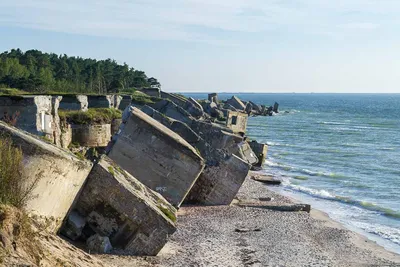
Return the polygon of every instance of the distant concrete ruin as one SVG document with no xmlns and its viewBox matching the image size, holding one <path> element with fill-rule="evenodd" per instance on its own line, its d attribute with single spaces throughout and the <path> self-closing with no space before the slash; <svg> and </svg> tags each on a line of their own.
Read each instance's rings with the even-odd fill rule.
<svg viewBox="0 0 400 267">
<path fill-rule="evenodd" d="M 88 97 L 85 95 L 63 95 L 60 104 L 59 109 L 64 110 L 68 110 L 87 111 L 88 109 Z"/>
<path fill-rule="evenodd" d="M 93 165 L 89 162 L 80 160 L 70 152 L 43 141 L 23 131 L 19 130 L 0 121 L 0 135 L 10 137 L 15 145 L 21 148 L 24 158 L 23 162 L 22 177 L 26 186 L 30 186 L 34 185 L 32 193 L 33 198 L 29 199 L 25 208 L 27 211 L 42 217 L 50 222 L 51 229 L 55 232 L 59 229 L 73 202 L 85 181 Z"/>
<path fill-rule="evenodd" d="M 54 140 L 54 126 L 53 124 L 54 120 L 52 113 L 52 96 L 0 96 L 0 118 L 9 117 L 16 115 L 18 115 L 14 123 L 15 127 L 19 128 L 33 134 L 40 136 L 45 136 L 51 140 Z"/>
<path fill-rule="evenodd" d="M 121 126 L 120 133 L 113 138 L 113 142 L 108 149 L 108 156 L 137 179 L 150 188 L 160 193 L 172 204 L 178 208 L 204 168 L 204 161 L 194 148 L 181 137 L 166 127 L 136 108 L 133 108 L 130 112 L 128 117 Z"/>
<path fill-rule="evenodd" d="M 62 230 L 63 234 L 74 240 L 79 239 L 87 240 L 88 244 L 93 247 L 91 240 L 93 236 L 109 240 L 110 244 L 107 249 L 103 248 L 99 251 L 118 254 L 155 256 L 168 241 L 168 237 L 175 232 L 176 209 L 159 194 L 152 191 L 122 169 L 109 158 L 103 157 L 93 168 L 88 177 L 87 181 Z"/>
<path fill-rule="evenodd" d="M 234 96 L 231 97 L 231 98 L 226 101 L 226 103 L 241 111 L 244 111 L 246 107 L 246 106 L 238 97 Z"/>
<path fill-rule="evenodd" d="M 247 126 L 248 116 L 246 113 L 241 112 L 229 111 L 227 115 L 226 123 L 226 127 L 227 127 L 233 131 L 234 133 L 238 133 L 244 135 L 246 131 Z"/>
</svg>

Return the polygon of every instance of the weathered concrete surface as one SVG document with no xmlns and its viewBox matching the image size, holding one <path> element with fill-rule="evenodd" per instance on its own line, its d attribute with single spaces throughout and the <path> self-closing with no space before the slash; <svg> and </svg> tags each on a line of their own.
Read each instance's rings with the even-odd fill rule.
<svg viewBox="0 0 400 267">
<path fill-rule="evenodd" d="M 157 97 L 160 98 L 161 96 L 161 92 L 159 88 L 144 88 L 137 91 L 140 91 L 148 95 L 153 97 Z"/>
<path fill-rule="evenodd" d="M 80 160 L 71 153 L 67 151 L 38 139 L 28 133 L 24 132 L 0 122 L 0 135 L 10 137 L 16 145 L 22 149 L 24 159 L 21 179 L 23 179 L 27 186 L 35 185 L 32 192 L 33 198 L 29 199 L 26 206 L 26 210 L 40 216 L 53 219 L 52 226 L 53 230 L 57 231 L 82 186 L 92 167 L 91 163 Z"/>
<path fill-rule="evenodd" d="M 192 116 L 196 118 L 201 118 L 203 115 L 204 117 L 204 111 L 202 106 L 194 99 L 190 97 L 186 102 L 185 107 L 185 108 Z"/>
<path fill-rule="evenodd" d="M 234 133 L 238 133 L 243 134 L 246 132 L 248 117 L 248 116 L 246 113 L 240 112 L 229 111 L 227 115 L 226 126 L 227 127 L 231 129 Z"/>
<path fill-rule="evenodd" d="M 218 103 L 218 94 L 216 93 L 211 93 L 209 94 L 208 95 L 208 101 L 216 103 Z"/>
<path fill-rule="evenodd" d="M 204 161 L 194 148 L 181 137 L 163 125 L 136 108 L 133 108 L 125 122 L 121 127 L 119 135 L 113 138 L 113 144 L 110 145 L 108 155 L 113 160 L 144 184 L 154 190 L 160 193 L 175 206 L 179 207 L 204 167 Z"/>
<path fill-rule="evenodd" d="M 254 140 L 249 143 L 249 144 L 253 151 L 256 155 L 258 158 L 258 163 L 253 166 L 260 167 L 264 164 L 264 163 L 267 156 L 268 147 L 266 144 L 258 143 L 258 142 Z"/>
<path fill-rule="evenodd" d="M 89 95 L 87 96 L 88 100 L 88 108 L 114 108 L 114 95 Z"/>
<path fill-rule="evenodd" d="M 131 104 L 132 100 L 132 96 L 130 95 L 122 95 L 122 99 L 120 101 L 118 106 L 115 107 L 121 110 L 125 110 L 127 106 L 128 107 Z"/>
<path fill-rule="evenodd" d="M 185 123 L 189 125 L 195 120 L 185 109 L 179 106 L 173 102 L 169 100 L 164 99 L 150 106 L 153 108 L 167 116 L 174 119 Z"/>
<path fill-rule="evenodd" d="M 250 165 L 235 155 L 233 155 L 227 160 L 219 162 L 219 166 L 207 166 L 195 184 L 187 197 L 187 202 L 192 203 L 192 202 L 207 205 L 229 205 L 239 190 L 245 180 L 250 168 Z"/>
<path fill-rule="evenodd" d="M 66 123 L 61 123 L 60 127 L 61 127 L 60 145 L 63 148 L 68 148 L 72 141 L 72 128 L 70 124 Z"/>
<path fill-rule="evenodd" d="M 161 98 L 168 99 L 177 105 L 183 108 L 185 108 L 187 100 L 187 99 L 177 94 L 164 92 L 165 91 L 161 91 Z"/>
<path fill-rule="evenodd" d="M 175 232 L 176 209 L 169 204 L 162 196 L 146 187 L 135 178 L 124 171 L 109 158 L 103 157 L 98 164 L 94 166 L 90 174 L 79 198 L 74 206 L 73 211 L 78 213 L 81 217 L 86 218 L 86 224 L 82 232 L 81 238 L 87 239 L 96 234 L 104 237 L 108 237 L 114 250 L 111 252 L 119 254 L 142 255 L 156 255 L 169 239 L 167 238 Z"/>
<path fill-rule="evenodd" d="M 88 109 L 88 97 L 85 95 L 64 95 L 66 96 L 62 96 L 62 100 L 61 100 L 59 108 L 63 110 L 70 110 L 87 111 Z"/>
<path fill-rule="evenodd" d="M 227 100 L 226 103 L 227 103 L 237 109 L 244 111 L 246 107 L 244 103 L 237 97 L 236 96 L 232 96 L 232 98 Z"/>
<path fill-rule="evenodd" d="M 71 124 L 72 132 L 72 142 L 80 144 L 81 146 L 90 147 L 106 147 L 111 139 L 111 124 L 91 125 L 89 124 L 79 125 Z"/>
<path fill-rule="evenodd" d="M 111 135 L 113 135 L 117 133 L 122 122 L 122 119 L 113 119 L 111 123 Z M 109 138 L 108 142 L 110 140 Z"/>
<path fill-rule="evenodd" d="M 53 118 L 51 127 L 53 131 L 53 137 L 52 139 L 55 145 L 57 146 L 61 146 L 61 136 L 62 134 L 61 129 L 60 118 L 58 112 L 59 106 L 62 99 L 62 97 L 60 96 L 53 96 L 52 99 L 52 109 L 51 114 Z"/>
<path fill-rule="evenodd" d="M 30 133 L 41 136 L 45 136 L 53 141 L 54 136 L 53 135 L 53 123 L 54 119 L 52 115 L 52 96 L 0 96 L 0 118 L 7 116 L 12 116 L 18 113 L 19 115 L 14 126 Z"/>
<path fill-rule="evenodd" d="M 242 141 L 236 146 L 237 150 L 233 153 L 245 161 L 254 166 L 254 165 L 258 164 L 258 158 L 251 148 L 248 142 L 246 141 Z"/>
</svg>

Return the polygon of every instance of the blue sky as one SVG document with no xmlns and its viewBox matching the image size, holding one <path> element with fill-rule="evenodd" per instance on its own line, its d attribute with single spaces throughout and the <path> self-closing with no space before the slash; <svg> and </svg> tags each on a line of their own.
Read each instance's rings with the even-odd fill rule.
<svg viewBox="0 0 400 267">
<path fill-rule="evenodd" d="M 158 77 L 165 91 L 198 92 L 202 91 L 255 92 L 371 92 L 400 93 L 400 0 L 190 0 L 127 0 L 103 1 L 11 0 L 0 0 L 0 51 L 18 47 L 23 50 L 36 49 L 49 52 L 101 59 L 112 58 L 144 71 L 150 76 Z"/>
</svg>

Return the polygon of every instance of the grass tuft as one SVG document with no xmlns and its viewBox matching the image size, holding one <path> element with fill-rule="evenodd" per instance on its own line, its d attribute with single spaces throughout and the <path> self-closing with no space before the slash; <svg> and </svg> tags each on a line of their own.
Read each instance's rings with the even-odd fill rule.
<svg viewBox="0 0 400 267">
<path fill-rule="evenodd" d="M 71 124 L 76 124 L 80 125 L 87 124 L 110 124 L 113 119 L 118 119 L 122 118 L 122 113 L 120 110 L 111 108 L 92 108 L 85 112 L 81 111 L 73 111 L 59 110 L 59 114 L 61 122 L 67 122 Z"/>
</svg>

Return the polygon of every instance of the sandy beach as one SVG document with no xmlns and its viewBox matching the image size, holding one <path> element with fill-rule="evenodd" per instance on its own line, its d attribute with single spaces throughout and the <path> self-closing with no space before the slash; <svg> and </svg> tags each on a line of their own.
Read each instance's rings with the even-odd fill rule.
<svg viewBox="0 0 400 267">
<path fill-rule="evenodd" d="M 179 210 L 179 214 L 177 231 L 157 257 L 129 257 L 105 255 L 99 256 L 107 265 L 114 266 L 400 266 L 400 256 L 386 250 L 375 243 L 358 234 L 348 230 L 340 224 L 332 220 L 323 212 L 312 209 L 311 213 L 303 212 L 284 212 L 252 207 L 240 207 L 234 204 L 230 206 L 204 207 L 183 207 Z M 292 204 L 293 200 L 277 194 L 269 190 L 267 186 L 248 177 L 237 195 L 236 203 L 245 203 L 261 199 L 265 201 L 266 205 L 283 205 Z M 271 202 L 265 200 L 271 197 Z"/>
</svg>

